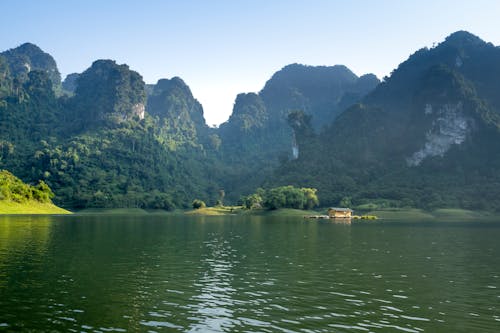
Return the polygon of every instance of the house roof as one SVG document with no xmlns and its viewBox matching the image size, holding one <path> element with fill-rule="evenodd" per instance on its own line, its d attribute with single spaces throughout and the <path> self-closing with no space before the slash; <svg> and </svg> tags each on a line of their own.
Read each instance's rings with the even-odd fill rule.
<svg viewBox="0 0 500 333">
<path fill-rule="evenodd" d="M 353 211 L 349 208 L 344 208 L 330 207 L 329 210 L 331 210 L 343 212 L 351 212 Z"/>
</svg>

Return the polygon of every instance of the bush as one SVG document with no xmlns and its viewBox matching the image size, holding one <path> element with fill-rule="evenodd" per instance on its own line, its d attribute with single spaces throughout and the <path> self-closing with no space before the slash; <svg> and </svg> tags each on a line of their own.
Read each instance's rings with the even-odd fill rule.
<svg viewBox="0 0 500 333">
<path fill-rule="evenodd" d="M 243 206 L 248 209 L 257 209 L 262 208 L 262 204 L 263 200 L 261 196 L 259 194 L 255 193 L 256 194 L 253 194 L 243 198 L 242 200 L 243 202 Z"/>
<path fill-rule="evenodd" d="M 311 209 L 320 203 L 316 194 L 317 190 L 313 188 L 298 188 L 288 185 L 290 186 L 283 186 L 269 189 L 265 191 L 260 188 L 256 193 L 246 197 L 243 200 L 244 206 L 249 209 L 254 208 L 259 208 L 262 206 L 272 210 L 280 208 Z"/>
<path fill-rule="evenodd" d="M 20 203 L 24 203 L 31 200 L 35 200 L 44 203 L 50 203 L 54 195 L 50 188 L 45 182 L 41 181 L 35 187 L 24 183 L 18 178 L 11 173 L 5 170 L 0 170 L 0 200 L 9 200 Z"/>
<path fill-rule="evenodd" d="M 193 200 L 192 205 L 193 209 L 198 209 L 207 207 L 206 206 L 206 205 L 204 201 L 198 199 L 194 199 L 196 200 Z"/>
</svg>

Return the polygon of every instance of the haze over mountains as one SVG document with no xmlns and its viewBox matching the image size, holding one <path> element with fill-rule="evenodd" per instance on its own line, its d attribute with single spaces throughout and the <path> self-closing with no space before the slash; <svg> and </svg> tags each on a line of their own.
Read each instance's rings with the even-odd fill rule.
<svg viewBox="0 0 500 333">
<path fill-rule="evenodd" d="M 436 47 L 415 52 L 381 83 L 372 73 L 358 77 L 345 66 L 310 66 L 291 64 L 274 74 L 259 93 L 243 93 L 236 96 L 233 112 L 228 121 L 215 128 L 207 127 L 201 105 L 181 78 L 163 79 L 152 85 L 146 85 L 139 73 L 109 60 L 97 60 L 83 73 L 69 75 L 62 83 L 55 60 L 36 46 L 28 43 L 0 54 L 0 168 L 7 169 L 25 181 L 34 182 L 43 179 L 56 193 L 55 202 L 69 208 L 96 207 L 126 207 L 165 208 L 186 207 L 196 197 L 211 203 L 216 201 L 220 189 L 224 189 L 228 201 L 236 202 L 240 196 L 253 193 L 258 186 L 293 185 L 316 188 L 322 205 L 348 204 L 354 206 L 456 207 L 499 210 L 500 152 L 498 148 L 500 121 L 500 49 L 467 32 L 461 31 L 452 34 Z"/>
</svg>

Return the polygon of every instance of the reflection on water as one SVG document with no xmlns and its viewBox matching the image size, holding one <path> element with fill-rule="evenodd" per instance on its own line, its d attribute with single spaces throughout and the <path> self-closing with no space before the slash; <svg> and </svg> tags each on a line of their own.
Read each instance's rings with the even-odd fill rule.
<svg viewBox="0 0 500 333">
<path fill-rule="evenodd" d="M 467 223 L 445 224 L 362 222 L 349 225 L 298 219 L 249 217 L 179 218 L 157 216 L 147 217 L 74 216 L 70 217 L 5 217 L 0 219 L 0 330 L 24 331 L 133 332 L 140 331 L 163 332 L 418 332 L 497 332 L 500 325 L 500 268 L 498 264 L 500 227 L 498 223 Z"/>
<path fill-rule="evenodd" d="M 52 223 L 49 217 L 45 216 L 36 217 L 30 216 L 13 217 L 0 215 L 0 256 L 7 253 L 9 251 L 20 251 L 20 247 L 30 246 L 34 247 L 34 251 L 43 252 L 49 239 Z M 15 219 L 15 223 L 10 222 Z"/>
<path fill-rule="evenodd" d="M 41 269 L 41 259 L 45 254 L 50 236 L 52 223 L 48 217 L 39 217 L 35 218 L 28 216 L 23 216 L 16 218 L 16 222 L 12 223 L 13 217 L 3 216 L 0 215 L 0 289 L 4 288 L 14 281 L 11 281 L 12 276 L 9 271 L 9 267 L 15 267 L 21 271 L 33 271 L 37 269 Z"/>
<path fill-rule="evenodd" d="M 191 304 L 188 308 L 192 314 L 192 319 L 196 321 L 189 328 L 189 332 L 211 332 L 230 331 L 235 326 L 233 309 L 237 307 L 238 303 L 233 297 L 237 290 L 232 287 L 233 273 L 230 271 L 233 269 L 232 258 L 234 250 L 231 247 L 228 240 L 221 239 L 219 234 L 211 234 L 209 240 L 205 241 L 203 245 L 208 249 L 207 253 L 200 264 L 199 268 L 201 275 L 199 279 L 193 286 L 201 292 L 197 295 L 191 297 Z"/>
</svg>

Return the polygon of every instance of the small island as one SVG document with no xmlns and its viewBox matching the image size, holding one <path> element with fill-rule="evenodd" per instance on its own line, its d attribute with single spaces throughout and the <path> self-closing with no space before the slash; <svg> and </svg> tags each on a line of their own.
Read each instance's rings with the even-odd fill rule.
<svg viewBox="0 0 500 333">
<path fill-rule="evenodd" d="M 34 186 L 26 184 L 7 170 L 0 170 L 0 214 L 70 214 L 70 212 L 53 204 L 51 200 L 54 196 L 53 192 L 45 182 L 41 181 L 36 185 Z"/>
</svg>

